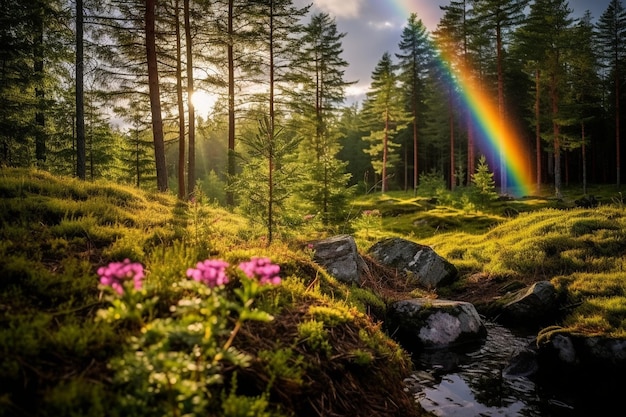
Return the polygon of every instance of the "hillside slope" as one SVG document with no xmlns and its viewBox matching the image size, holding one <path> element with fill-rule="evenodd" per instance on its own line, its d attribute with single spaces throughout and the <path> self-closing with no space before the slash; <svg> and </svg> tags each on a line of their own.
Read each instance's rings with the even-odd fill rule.
<svg viewBox="0 0 626 417">
<path fill-rule="evenodd" d="M 367 301 L 377 302 L 374 295 L 362 289 L 346 288 L 320 270 L 305 252 L 291 249 L 287 243 L 266 247 L 254 228 L 236 215 L 200 202 L 182 203 L 169 195 L 153 194 L 106 182 L 93 183 L 52 176 L 44 172 L 3 168 L 0 172 L 0 388 L 0 416 L 103 416 L 181 415 L 224 416 L 418 416 L 424 414 L 404 389 L 403 380 L 411 371 L 410 358 L 364 312 Z M 260 259 L 280 267 L 280 277 L 265 285 L 259 268 L 249 277 L 240 264 Z M 209 272 L 197 281 L 190 278 L 203 260 L 221 260 L 225 279 L 218 284 Z M 122 284 L 116 290 L 98 279 L 108 273 Z M 115 276 L 125 264 L 134 266 Z"/>
</svg>

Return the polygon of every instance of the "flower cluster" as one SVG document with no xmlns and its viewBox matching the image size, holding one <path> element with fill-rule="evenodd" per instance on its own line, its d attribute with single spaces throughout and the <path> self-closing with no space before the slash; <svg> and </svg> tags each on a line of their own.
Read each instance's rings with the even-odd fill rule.
<svg viewBox="0 0 626 417">
<path fill-rule="evenodd" d="M 196 264 L 196 268 L 189 268 L 186 272 L 187 277 L 191 278 L 196 281 L 201 282 L 210 287 L 220 286 L 228 283 L 229 280 L 226 274 L 226 269 L 229 265 L 227 262 L 219 259 L 215 260 L 207 259 Z"/>
<path fill-rule="evenodd" d="M 143 267 L 140 263 L 132 263 L 128 258 L 121 262 L 113 262 L 106 266 L 101 267 L 97 270 L 102 285 L 109 286 L 120 295 L 124 294 L 123 282 L 133 280 L 135 290 L 141 290 L 143 277 L 145 277 Z M 227 270 L 229 263 L 220 259 L 208 259 L 197 263 L 195 268 L 187 268 L 186 276 L 211 288 L 227 284 L 229 280 Z M 261 285 L 277 285 L 281 284 L 280 271 L 280 266 L 271 262 L 269 258 L 252 257 L 250 261 L 240 263 L 238 267 L 250 279 L 256 278 Z"/>
<path fill-rule="evenodd" d="M 122 262 L 113 262 L 106 266 L 100 267 L 97 272 L 100 277 L 100 282 L 102 285 L 109 286 L 119 294 L 122 295 L 124 292 L 123 283 L 126 281 L 133 281 L 135 290 L 141 290 L 142 286 L 142 282 L 145 276 L 142 264 L 132 262 L 128 259 L 126 259 Z"/>
<path fill-rule="evenodd" d="M 278 285 L 281 283 L 281 279 L 279 275 L 280 271 L 280 266 L 276 264 L 273 264 L 269 258 L 261 257 L 252 257 L 250 261 L 240 263 L 239 267 L 244 273 L 244 274 L 250 278 L 254 278 L 256 277 L 261 285 Z"/>
</svg>

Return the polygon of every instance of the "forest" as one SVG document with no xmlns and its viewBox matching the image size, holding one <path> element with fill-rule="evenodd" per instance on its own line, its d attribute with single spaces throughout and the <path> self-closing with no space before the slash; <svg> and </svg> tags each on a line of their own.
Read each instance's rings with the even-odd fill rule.
<svg viewBox="0 0 626 417">
<path fill-rule="evenodd" d="M 183 200 L 199 192 L 228 207 L 238 207 L 266 224 L 278 224 L 295 211 L 319 214 L 327 225 L 338 219 L 351 192 L 418 190 L 421 177 L 443 179 L 448 189 L 470 186 L 480 157 L 484 158 L 502 195 L 531 193 L 548 184 L 558 198 L 564 185 L 579 184 L 585 194 L 587 184 L 621 184 L 621 148 L 626 51 L 626 14 L 621 1 L 612 1 L 601 16 L 575 18 L 566 0 L 452 1 L 442 8 L 443 16 L 432 34 L 426 30 L 417 10 L 409 17 L 398 41 L 398 53 L 384 53 L 371 73 L 371 86 L 362 102 L 346 104 L 346 89 L 355 81 L 344 79 L 343 36 L 332 16 L 296 7 L 291 0 L 217 1 L 82 1 L 42 0 L 26 2 L 14 0 L 3 5 L 0 123 L 1 165 L 16 167 L 34 166 L 58 174 L 93 180 L 101 178 L 161 191 L 173 190 Z M 470 104 L 471 89 L 489 98 L 495 129 L 484 128 L 486 109 Z M 507 148 L 505 137 L 515 135 L 515 149 Z"/>
<path fill-rule="evenodd" d="M 394 52 L 383 53 L 371 71 L 371 86 L 361 101 L 350 102 L 342 33 L 334 17 L 287 0 L 3 0 L 0 14 L 0 416 L 217 416 L 228 417 L 429 416 L 404 384 L 419 365 L 383 328 L 387 306 L 405 297 L 458 299 L 484 306 L 510 289 L 550 280 L 564 304 L 557 321 L 536 330 L 537 345 L 565 335 L 622 341 L 626 335 L 625 208 L 621 170 L 626 70 L 626 12 L 620 0 L 611 0 L 601 16 L 574 13 L 565 0 L 450 0 L 435 30 L 428 31 L 417 8 L 407 19 Z M 447 287 L 426 290 L 398 271 L 378 263 L 364 253 L 371 244 L 390 235 L 420 241 L 456 266 L 459 280 Z M 353 236 L 368 270 L 359 286 L 340 282 L 314 260 L 316 242 L 339 233 Z"/>
</svg>

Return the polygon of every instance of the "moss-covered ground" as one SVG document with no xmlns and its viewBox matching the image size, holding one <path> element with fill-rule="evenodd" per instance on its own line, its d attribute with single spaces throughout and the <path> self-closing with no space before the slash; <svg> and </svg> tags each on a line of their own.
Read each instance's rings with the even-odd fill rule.
<svg viewBox="0 0 626 417">
<path fill-rule="evenodd" d="M 241 217 L 202 201 L 180 202 L 170 195 L 151 193 L 107 182 L 87 182 L 54 176 L 40 171 L 2 168 L 0 178 L 0 416 L 419 416 L 424 414 L 404 388 L 403 380 L 413 368 L 408 354 L 382 332 L 380 323 L 367 312 L 384 312 L 384 303 L 371 289 L 341 285 L 312 262 L 304 244 L 295 240 L 266 244 L 262 232 Z M 211 288 L 188 279 L 185 272 L 204 259 L 221 259 L 233 266 L 256 257 L 267 257 L 280 266 L 281 285 L 261 287 L 232 268 L 228 284 Z M 126 287 L 122 296 L 99 283 L 98 268 L 125 259 L 142 265 L 145 276 L 141 290 Z"/>
<path fill-rule="evenodd" d="M 0 416 L 146 416 L 150 415 L 257 416 L 425 416 L 404 388 L 403 380 L 413 370 L 409 355 L 380 329 L 387 302 L 410 295 L 459 299 L 481 304 L 512 288 L 546 279 L 552 281 L 567 300 L 562 319 L 552 330 L 626 337 L 626 212 L 621 192 L 610 187 L 589 190 L 601 201 L 598 207 L 578 209 L 573 201 L 583 196 L 577 189 L 566 190 L 564 199 L 551 198 L 547 189 L 535 196 L 473 204 L 459 191 L 435 198 L 400 192 L 355 197 L 340 233 L 352 233 L 371 270 L 360 286 L 344 286 L 313 263 L 306 242 L 328 234 L 307 224 L 267 245 L 263 231 L 236 214 L 203 201 L 179 202 L 171 195 L 146 192 L 108 182 L 84 182 L 39 171 L 2 168 L 0 178 Z M 426 293 L 397 272 L 373 263 L 365 253 L 376 240 L 397 235 L 430 246 L 458 268 L 461 280 L 451 286 Z M 267 257 L 281 268 L 281 284 L 260 290 L 230 269 L 231 281 L 217 289 L 190 284 L 185 271 L 204 259 L 221 259 L 233 266 L 255 257 Z M 122 298 L 98 283 L 98 267 L 126 259 L 142 264 L 145 272 L 144 288 L 134 293 L 129 287 Z"/>
</svg>

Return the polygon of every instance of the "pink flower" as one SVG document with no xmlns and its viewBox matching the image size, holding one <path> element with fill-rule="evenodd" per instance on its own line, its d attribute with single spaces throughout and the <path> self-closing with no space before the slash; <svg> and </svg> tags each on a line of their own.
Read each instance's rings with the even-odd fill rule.
<svg viewBox="0 0 626 417">
<path fill-rule="evenodd" d="M 142 264 L 132 262 L 127 258 L 123 262 L 113 262 L 105 266 L 99 268 L 97 272 L 100 277 L 100 282 L 102 285 L 109 286 L 121 295 L 124 293 L 123 282 L 133 280 L 135 290 L 141 290 L 142 286 L 142 282 L 145 276 Z"/>
<path fill-rule="evenodd" d="M 197 263 L 196 268 L 190 268 L 186 271 L 186 275 L 196 281 L 204 283 L 211 288 L 227 284 L 229 281 L 226 271 L 229 265 L 227 262 L 220 259 L 216 260 L 210 260 L 208 259 Z"/>
<path fill-rule="evenodd" d="M 265 285 L 278 285 L 281 283 L 281 279 L 279 275 L 280 270 L 280 266 L 271 262 L 269 258 L 252 257 L 250 261 L 240 263 L 238 267 L 244 272 L 244 274 L 250 278 L 257 278 L 260 284 Z"/>
</svg>

